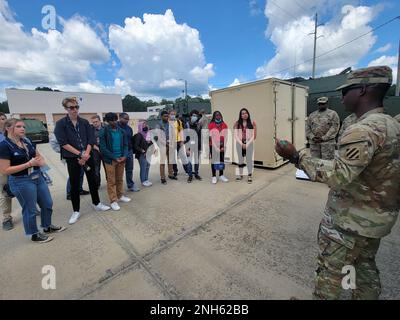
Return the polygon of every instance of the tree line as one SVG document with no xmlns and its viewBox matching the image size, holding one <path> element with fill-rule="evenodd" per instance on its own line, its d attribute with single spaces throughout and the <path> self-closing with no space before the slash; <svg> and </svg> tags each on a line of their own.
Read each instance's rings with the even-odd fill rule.
<svg viewBox="0 0 400 320">
<path fill-rule="evenodd" d="M 138 97 L 127 94 L 122 100 L 123 112 L 147 112 L 147 108 L 149 107 L 161 105 L 174 105 L 179 104 L 186 103 L 186 100 L 182 98 L 178 98 L 174 100 L 163 99 L 159 102 L 154 101 L 150 99 L 150 100 L 141 101 Z M 210 99 L 204 99 L 200 97 L 192 97 L 188 96 L 187 102 L 210 102 Z M 9 113 L 9 107 L 7 101 L 2 101 L 4 102 L 0 102 L 0 112 Z M 34 89 L 37 91 L 47 91 L 62 92 L 59 90 L 54 90 L 48 87 L 38 87 Z"/>
</svg>

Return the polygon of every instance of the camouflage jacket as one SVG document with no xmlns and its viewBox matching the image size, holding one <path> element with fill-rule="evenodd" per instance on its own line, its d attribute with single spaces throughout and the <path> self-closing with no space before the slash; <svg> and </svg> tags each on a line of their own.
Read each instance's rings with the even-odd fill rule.
<svg viewBox="0 0 400 320">
<path fill-rule="evenodd" d="M 362 236 L 373 238 L 380 238 L 389 234 L 397 219 L 399 207 L 400 181 L 400 124 L 390 116 L 383 114 L 383 108 L 377 108 L 365 114 L 345 131 L 338 145 L 339 151 L 334 160 L 324 160 L 312 158 L 304 153 L 300 155 L 299 167 L 307 173 L 311 180 L 326 183 L 331 187 L 325 211 L 332 219 L 332 224 L 344 230 L 358 234 Z"/>
<path fill-rule="evenodd" d="M 351 125 L 357 122 L 357 118 L 356 114 L 353 113 L 351 114 L 343 120 L 343 121 L 338 134 L 338 142 L 340 142 L 340 140 L 345 130 Z"/>
<path fill-rule="evenodd" d="M 328 108 L 324 111 L 321 112 L 318 110 L 310 114 L 307 120 L 306 125 L 306 135 L 308 140 L 311 141 L 315 137 L 320 137 L 324 141 L 329 141 L 335 139 L 336 136 L 339 130 L 340 124 L 340 120 L 338 115 L 335 111 Z"/>
</svg>

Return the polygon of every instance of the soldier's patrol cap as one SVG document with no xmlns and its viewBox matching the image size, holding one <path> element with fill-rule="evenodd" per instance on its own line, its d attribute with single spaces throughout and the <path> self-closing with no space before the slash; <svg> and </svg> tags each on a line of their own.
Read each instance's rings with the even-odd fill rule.
<svg viewBox="0 0 400 320">
<path fill-rule="evenodd" d="M 355 85 L 364 84 L 391 84 L 393 79 L 392 74 L 392 69 L 387 66 L 376 66 L 372 67 L 364 68 L 352 71 L 348 76 L 345 84 L 337 88 L 336 90 L 341 90 L 348 87 Z"/>
<path fill-rule="evenodd" d="M 328 101 L 329 100 L 328 97 L 321 97 L 317 99 L 317 103 L 320 104 L 326 104 Z"/>
</svg>

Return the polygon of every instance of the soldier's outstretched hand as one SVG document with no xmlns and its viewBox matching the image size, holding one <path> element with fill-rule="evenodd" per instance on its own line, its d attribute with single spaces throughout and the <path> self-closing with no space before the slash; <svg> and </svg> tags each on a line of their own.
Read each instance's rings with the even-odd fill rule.
<svg viewBox="0 0 400 320">
<path fill-rule="evenodd" d="M 276 152 L 282 157 L 286 159 L 291 159 L 297 155 L 298 153 L 294 145 L 286 140 L 280 140 L 276 139 L 276 143 L 275 148 Z"/>
</svg>

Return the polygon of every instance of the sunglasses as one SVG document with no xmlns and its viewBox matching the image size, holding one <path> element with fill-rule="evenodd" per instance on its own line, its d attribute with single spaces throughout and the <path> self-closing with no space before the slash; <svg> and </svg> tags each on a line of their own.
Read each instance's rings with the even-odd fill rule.
<svg viewBox="0 0 400 320">
<path fill-rule="evenodd" d="M 365 85 L 355 85 L 357 86 L 352 86 L 345 88 L 344 88 L 341 90 L 342 94 L 343 97 L 347 95 L 348 92 L 354 89 L 363 88 L 367 86 Z"/>
<path fill-rule="evenodd" d="M 72 110 L 76 110 L 74 109 L 79 110 L 79 105 L 75 106 L 67 107 L 67 109 Z"/>
</svg>

